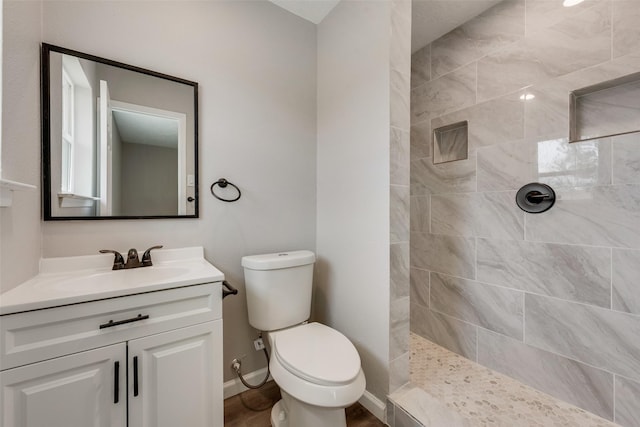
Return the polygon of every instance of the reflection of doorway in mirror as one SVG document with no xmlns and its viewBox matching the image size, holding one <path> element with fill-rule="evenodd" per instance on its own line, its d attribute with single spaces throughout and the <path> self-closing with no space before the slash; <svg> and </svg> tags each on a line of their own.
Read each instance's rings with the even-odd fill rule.
<svg viewBox="0 0 640 427">
<path fill-rule="evenodd" d="M 111 99 L 111 110 L 112 132 L 110 146 L 111 165 L 108 170 L 111 177 L 111 215 L 118 216 L 167 215 L 185 215 L 187 210 L 186 200 L 187 184 L 186 146 L 187 142 L 186 114 L 118 101 Z"/>
</svg>

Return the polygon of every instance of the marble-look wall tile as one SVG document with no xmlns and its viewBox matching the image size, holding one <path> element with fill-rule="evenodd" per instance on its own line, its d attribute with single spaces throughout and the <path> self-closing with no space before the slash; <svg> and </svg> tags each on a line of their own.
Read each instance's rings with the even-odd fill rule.
<svg viewBox="0 0 640 427">
<path fill-rule="evenodd" d="M 409 140 L 410 138 L 409 131 L 405 131 L 391 126 L 390 145 L 390 183 L 392 184 L 408 186 L 410 183 L 410 144 Z"/>
<path fill-rule="evenodd" d="M 640 185 L 618 185 L 587 188 L 583 189 L 555 191 L 558 198 L 554 207 L 550 210 L 540 215 L 526 215 L 526 240 L 630 248 L 640 248 Z"/>
<path fill-rule="evenodd" d="M 560 7 L 557 2 L 545 0 L 528 0 L 526 6 L 526 26 L 527 30 L 539 30 L 556 25 L 562 22 L 570 19 L 580 13 L 608 0 L 591 0 L 580 3 L 571 7 Z"/>
<path fill-rule="evenodd" d="M 430 230 L 430 196 L 411 196 L 410 201 L 410 230 L 415 231 L 428 233 Z"/>
<path fill-rule="evenodd" d="M 415 232 L 411 233 L 410 248 L 410 261 L 412 267 L 438 272 L 455 276 L 473 279 L 475 278 L 475 239 L 456 236 L 438 235 Z"/>
<path fill-rule="evenodd" d="M 505 374 L 539 390 L 589 411 L 609 420 L 613 420 L 613 374 L 589 366 L 546 351 L 540 350 L 504 336 L 480 328 L 478 334 L 478 363 Z"/>
<path fill-rule="evenodd" d="M 386 424 L 390 427 L 395 427 L 394 415 L 395 407 L 394 403 L 388 398 L 387 397 L 386 404 L 386 409 L 385 418 Z"/>
<path fill-rule="evenodd" d="M 615 422 L 624 427 L 635 427 L 640 426 L 640 383 L 616 375 L 615 380 L 615 394 L 616 400 L 615 409 Z"/>
<path fill-rule="evenodd" d="M 413 416 L 419 422 L 418 426 L 433 427 L 470 427 L 478 425 L 474 421 L 463 417 L 458 411 L 449 407 L 446 403 L 430 394 L 418 387 L 414 387 L 398 398 L 397 401 L 402 409 L 397 409 L 400 411 L 405 410 Z"/>
<path fill-rule="evenodd" d="M 409 296 L 409 246 L 409 242 L 403 243 L 390 244 L 390 263 L 391 301 L 401 298 Z"/>
<path fill-rule="evenodd" d="M 525 5 L 524 0 L 508 0 L 500 3 L 460 26 L 433 42 L 432 47 L 432 70 L 435 77 L 448 73 L 460 67 L 478 59 L 491 52 L 499 49 L 524 37 Z"/>
<path fill-rule="evenodd" d="M 612 297 L 613 309 L 640 315 L 640 250 L 625 250 L 613 249 L 612 282 L 612 287 L 613 295 Z"/>
<path fill-rule="evenodd" d="M 390 326 L 389 349 L 389 356 L 390 360 L 396 359 L 404 354 L 409 352 L 409 317 L 410 303 L 408 295 L 407 297 L 391 302 L 390 307 Z"/>
<path fill-rule="evenodd" d="M 410 313 L 410 325 L 411 331 L 451 351 L 475 361 L 476 357 L 477 327 L 452 317 L 435 312 L 416 304 L 411 304 Z"/>
<path fill-rule="evenodd" d="M 564 139 L 540 141 L 537 145 L 537 173 L 538 181 L 546 183 L 553 187 L 581 187 L 611 184 L 611 138 L 602 139 L 572 143 Z"/>
<path fill-rule="evenodd" d="M 410 74 L 401 72 L 396 69 L 392 69 L 390 73 L 391 98 L 390 99 L 390 122 L 392 127 L 396 127 L 403 130 L 410 130 Z"/>
<path fill-rule="evenodd" d="M 640 8 L 637 0 L 617 0 L 612 2 L 613 10 L 613 56 L 616 57 L 630 53 L 640 51 L 640 26 L 637 25 L 640 20 Z"/>
<path fill-rule="evenodd" d="M 432 141 L 430 121 L 426 121 L 416 125 L 412 125 L 410 131 L 410 158 L 412 161 L 432 156 Z"/>
<path fill-rule="evenodd" d="M 529 26 L 529 17 L 527 17 L 527 35 L 522 42 L 515 43 L 497 52 L 490 54 L 478 61 L 478 101 L 492 98 L 521 89 L 529 85 L 607 61 L 611 58 L 611 35 L 610 2 L 602 2 L 547 27 Z M 542 2 L 530 2 L 536 4 Z"/>
<path fill-rule="evenodd" d="M 575 149 L 576 162 L 575 185 L 577 187 L 600 185 L 607 185 L 611 184 L 612 178 L 611 159 L 612 155 L 611 150 L 611 138 L 604 138 L 602 139 L 580 142 L 571 144 Z"/>
<path fill-rule="evenodd" d="M 414 268 L 410 268 L 410 300 L 412 304 L 418 304 L 425 308 L 429 306 L 429 281 L 430 271 Z"/>
<path fill-rule="evenodd" d="M 392 35 L 390 45 L 390 61 L 391 69 L 397 70 L 406 75 L 410 75 L 411 71 L 411 48 L 412 2 L 409 0 L 391 0 L 391 29 Z"/>
<path fill-rule="evenodd" d="M 527 88 L 523 92 L 525 96 L 529 95 L 529 99 L 524 99 L 525 115 L 525 137 L 528 141 L 537 140 L 535 141 L 567 138 L 569 137 L 569 109 L 570 99 L 569 92 L 576 89 L 572 83 L 557 79 L 552 79 L 537 84 Z"/>
<path fill-rule="evenodd" d="M 478 148 L 502 143 L 520 141 L 524 136 L 524 103 L 519 99 L 520 94 L 508 94 L 500 98 L 474 105 L 440 117 L 434 118 L 431 122 L 432 129 L 463 121 L 468 121 L 469 150 L 473 151 Z"/>
<path fill-rule="evenodd" d="M 525 326 L 526 343 L 547 351 L 553 352 L 610 372 L 625 376 L 636 381 L 640 381 L 640 317 L 596 307 L 539 296 L 526 293 L 525 302 L 526 321 Z"/>
<path fill-rule="evenodd" d="M 479 103 L 512 92 L 517 91 L 537 82 L 546 80 L 560 73 L 551 64 L 547 64 L 535 56 L 533 49 L 523 40 L 486 56 L 478 61 L 478 87 L 477 98 Z"/>
<path fill-rule="evenodd" d="M 609 248 L 601 248 L 513 241 L 498 241 L 486 239 L 477 239 L 477 280 L 484 282 L 526 291 L 609 308 L 611 303 L 610 281 L 611 257 Z"/>
<path fill-rule="evenodd" d="M 523 339 L 523 293 L 505 288 L 488 285 L 473 281 L 439 274 L 431 272 L 430 285 L 430 309 L 517 339 Z"/>
<path fill-rule="evenodd" d="M 536 169 L 537 181 L 550 185 L 554 189 L 565 187 L 574 187 L 576 182 L 575 173 L 576 156 L 575 152 L 577 144 L 569 144 L 567 139 L 554 139 L 537 142 L 537 162 Z"/>
<path fill-rule="evenodd" d="M 574 11 L 565 19 L 554 23 L 547 21 L 546 28 L 537 27 L 533 25 L 527 25 L 527 40 L 532 50 L 542 61 L 555 67 L 560 75 L 611 60 L 611 2 L 606 0 L 591 1 L 592 7 L 587 7 L 582 11 Z M 527 2 L 528 14 L 531 5 L 539 2 Z M 557 16 L 560 7 L 553 5 Z"/>
<path fill-rule="evenodd" d="M 567 84 L 570 91 L 580 89 L 629 75 L 637 72 L 640 67 L 640 50 L 591 67 L 586 68 L 558 77 L 558 80 Z"/>
<path fill-rule="evenodd" d="M 432 80 L 416 88 L 411 91 L 411 105 L 412 125 L 472 105 L 476 102 L 476 64 L 472 63 L 446 75 Z"/>
<path fill-rule="evenodd" d="M 427 45 L 411 55 L 411 90 L 431 80 L 431 45 Z"/>
<path fill-rule="evenodd" d="M 452 162 L 440 164 L 433 164 L 432 158 L 425 158 L 411 162 L 411 195 L 420 195 L 450 193 L 454 193 L 471 192 L 476 190 L 476 159 L 475 155 L 470 155 L 468 159 Z"/>
<path fill-rule="evenodd" d="M 409 241 L 410 207 L 410 203 L 409 186 L 390 185 L 390 243 L 406 242 Z"/>
<path fill-rule="evenodd" d="M 510 144 L 504 144 L 481 148 L 477 152 L 477 187 L 478 191 L 493 191 L 516 190 L 525 184 L 534 181 L 537 176 L 536 170 L 537 162 L 537 157 L 536 145 L 529 143 L 514 143 Z"/>
<path fill-rule="evenodd" d="M 394 417 L 394 427 L 425 427 L 414 418 L 406 411 L 397 405 L 394 412 L 395 416 Z"/>
<path fill-rule="evenodd" d="M 389 393 L 392 393 L 409 382 L 410 380 L 409 371 L 409 351 L 396 358 L 391 360 L 389 364 Z M 408 336 L 408 324 L 407 326 L 407 338 Z M 408 346 L 408 337 L 407 339 L 407 348 Z"/>
<path fill-rule="evenodd" d="M 613 184 L 623 184 L 640 183 L 640 131 L 632 134 L 617 136 L 612 138 L 612 142 Z"/>
<path fill-rule="evenodd" d="M 497 192 L 435 195 L 431 196 L 431 232 L 438 234 L 457 235 L 479 237 L 488 237 L 498 239 L 511 239 L 522 240 L 524 236 L 524 212 L 519 209 L 515 202 L 515 192 L 509 191 L 507 192 Z"/>
</svg>

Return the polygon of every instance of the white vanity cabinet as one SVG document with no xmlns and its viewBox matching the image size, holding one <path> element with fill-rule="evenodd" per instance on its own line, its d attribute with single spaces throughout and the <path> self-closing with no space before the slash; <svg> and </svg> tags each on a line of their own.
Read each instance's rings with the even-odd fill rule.
<svg viewBox="0 0 640 427">
<path fill-rule="evenodd" d="M 221 390 L 216 390 L 214 384 L 222 384 L 221 370 L 210 361 L 215 360 L 222 361 L 221 347 L 216 342 L 222 338 L 222 325 L 220 321 L 206 323 L 130 341 L 128 345 L 129 350 L 128 365 L 129 385 L 129 426 L 161 427 L 182 426 L 222 426 L 221 411 L 213 413 L 214 397 L 218 396 L 219 400 Z"/>
<path fill-rule="evenodd" d="M 0 380 L 2 384 L 2 425 L 6 427 L 31 426 L 53 427 L 74 426 L 127 427 L 126 396 L 122 394 L 126 379 L 125 365 L 126 359 L 126 344 L 121 343 L 4 371 L 0 373 Z M 114 401 L 117 395 L 120 401 Z"/>
<path fill-rule="evenodd" d="M 217 282 L 166 289 L 4 315 L 0 317 L 0 345 L 1 427 L 223 427 L 221 283 Z"/>
</svg>

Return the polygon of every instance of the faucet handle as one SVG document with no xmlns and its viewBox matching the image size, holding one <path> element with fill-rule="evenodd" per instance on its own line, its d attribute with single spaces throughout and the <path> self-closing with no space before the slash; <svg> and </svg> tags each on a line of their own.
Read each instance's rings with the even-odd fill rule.
<svg viewBox="0 0 640 427">
<path fill-rule="evenodd" d="M 154 264 L 152 264 L 151 255 L 151 251 L 154 249 L 159 249 L 164 247 L 161 245 L 157 245 L 149 248 L 145 251 L 142 257 L 141 261 L 143 266 L 150 266 Z"/>
<path fill-rule="evenodd" d="M 100 253 L 110 253 L 114 254 L 114 263 L 112 269 L 112 270 L 116 270 L 123 269 L 125 266 L 124 258 L 123 257 L 118 251 L 106 249 L 99 250 Z"/>
</svg>

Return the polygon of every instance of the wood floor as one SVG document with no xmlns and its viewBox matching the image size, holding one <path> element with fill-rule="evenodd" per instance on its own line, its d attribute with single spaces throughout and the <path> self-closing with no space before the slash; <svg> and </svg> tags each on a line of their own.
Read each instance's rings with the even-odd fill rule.
<svg viewBox="0 0 640 427">
<path fill-rule="evenodd" d="M 280 398 L 280 392 L 275 382 L 271 381 L 258 390 L 249 390 L 239 395 L 234 396 L 225 400 L 224 404 L 225 420 L 225 427 L 270 427 L 270 414 L 271 408 Z M 383 427 L 385 425 L 358 403 L 357 403 L 346 409 L 348 427 Z"/>
</svg>

